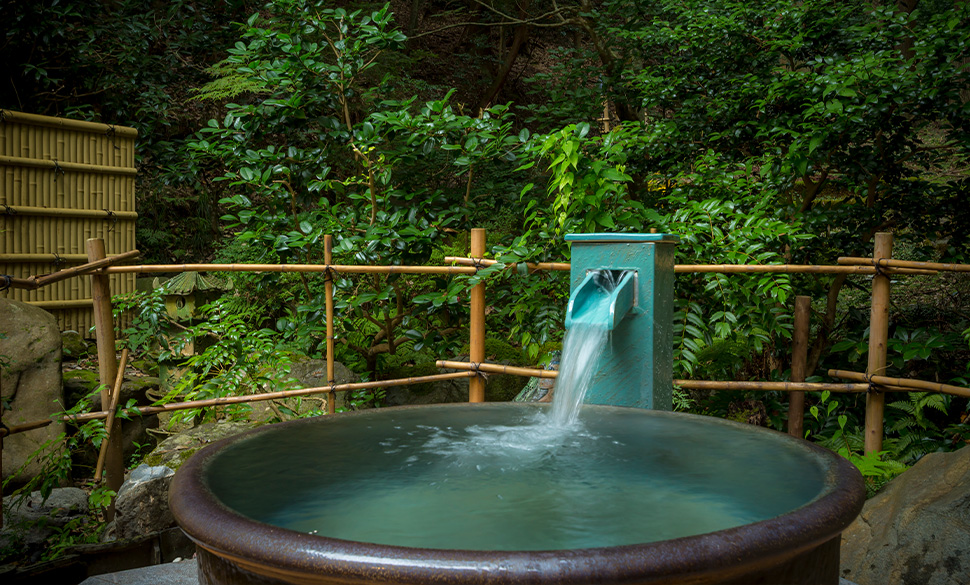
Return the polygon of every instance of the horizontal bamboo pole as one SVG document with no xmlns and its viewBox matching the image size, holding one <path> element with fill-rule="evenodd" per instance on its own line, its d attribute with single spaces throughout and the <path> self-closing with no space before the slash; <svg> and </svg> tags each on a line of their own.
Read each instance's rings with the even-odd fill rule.
<svg viewBox="0 0 970 585">
<path fill-rule="evenodd" d="M 33 290 L 53 283 L 73 277 L 84 275 L 105 267 L 138 257 L 140 253 L 137 249 L 127 252 L 56 272 L 48 275 L 38 277 L 33 275 L 27 279 L 16 279 L 16 282 L 11 282 L 11 287 Z M 53 302 L 63 302 L 61 301 L 50 301 Z"/>
<path fill-rule="evenodd" d="M 970 389 L 946 384 L 919 380 L 872 375 L 868 377 L 868 380 L 877 385 L 901 389 L 896 391 L 925 391 L 943 393 L 957 396 L 970 398 Z M 867 381 L 866 373 L 837 370 L 828 370 L 828 376 L 844 379 L 862 381 Z"/>
<path fill-rule="evenodd" d="M 44 254 L 0 254 L 0 263 L 48 263 L 52 264 L 61 263 L 83 263 L 87 261 L 87 254 L 60 254 L 46 253 Z M 116 255 L 109 255 L 110 258 Z"/>
<path fill-rule="evenodd" d="M 141 416 L 188 409 L 298 397 L 322 393 L 350 391 L 404 385 L 411 385 L 452 379 L 472 377 L 476 374 L 472 372 L 458 372 L 452 373 L 366 382 L 342 384 L 332 386 L 316 387 L 251 395 L 235 396 L 143 407 L 135 407 L 121 411 L 125 416 Z M 0 429 L 0 437 L 14 434 L 46 426 L 56 421 L 79 423 L 94 420 L 107 418 L 109 411 L 98 411 L 74 416 L 64 416 L 59 418 L 32 422 Z"/>
<path fill-rule="evenodd" d="M 437 368 L 466 370 L 474 372 L 479 371 L 490 373 L 500 373 L 527 377 L 554 378 L 558 377 L 558 372 L 554 370 L 549 370 L 519 367 L 485 363 L 463 362 L 456 361 L 438 360 L 436 363 Z"/>
<path fill-rule="evenodd" d="M 681 264 L 674 267 L 675 273 L 783 273 L 850 274 L 875 274 L 876 270 L 873 266 L 800 265 L 785 264 L 751 265 L 722 264 L 704 265 L 695 265 Z M 470 266 L 490 266 L 499 262 L 491 259 L 480 259 L 457 257 L 445 257 L 443 261 Z M 570 263 L 525 263 L 530 270 L 553 270 L 566 271 L 570 270 Z M 892 270 L 895 274 L 930 275 L 937 273 L 932 270 L 918 270 L 901 268 Z M 517 264 L 509 264 L 508 267 L 513 267 Z"/>
<path fill-rule="evenodd" d="M 688 389 L 756 391 L 819 392 L 823 391 L 864 393 L 868 388 L 868 384 L 844 384 L 746 381 L 714 381 L 692 380 L 673 380 L 675 385 Z M 499 373 L 529 377 L 548 378 L 558 378 L 558 371 L 530 368 L 507 366 L 495 364 L 438 360 L 435 365 L 440 368 L 465 370 L 475 372 Z"/>
<path fill-rule="evenodd" d="M 810 383 L 806 382 L 774 382 L 752 381 L 714 381 L 692 380 L 673 380 L 674 384 L 684 389 L 709 390 L 763 391 L 800 392 L 821 392 L 826 391 L 840 393 L 865 393 L 869 386 L 865 384 Z"/>
<path fill-rule="evenodd" d="M 715 265 L 675 265 L 675 273 L 720 273 L 724 274 L 747 273 L 781 273 L 790 274 L 801 273 L 824 274 L 876 274 L 876 269 L 872 266 L 804 265 L 781 264 L 775 265 L 749 265 L 717 264 Z M 932 275 L 937 272 L 931 270 L 891 269 L 892 273 L 911 275 Z"/>
<path fill-rule="evenodd" d="M 115 218 L 123 220 L 137 219 L 138 215 L 135 211 L 116 211 L 92 209 L 51 208 L 45 207 L 13 206 L 5 206 L 2 212 L 8 215 L 38 216 L 49 217 L 92 218 L 109 220 Z"/>
<path fill-rule="evenodd" d="M 970 272 L 970 265 L 966 264 L 941 263 L 908 261 L 892 259 L 881 259 L 877 262 L 879 267 L 888 268 L 921 269 L 935 271 Z M 838 263 L 844 265 L 859 265 L 874 266 L 875 262 L 872 258 L 838 257 Z"/>
<path fill-rule="evenodd" d="M 128 176 L 136 176 L 137 170 L 133 167 L 121 167 L 71 162 L 8 156 L 0 156 L 0 166 L 9 166 L 33 168 L 39 168 L 48 170 L 92 173 Z"/>
<path fill-rule="evenodd" d="M 26 304 L 46 310 L 75 309 L 79 309 L 92 308 L 93 300 L 89 298 L 87 299 L 61 300 L 27 301 L 22 301 Z"/>
<path fill-rule="evenodd" d="M 4 109 L 0 111 L 0 120 L 7 122 L 16 122 L 36 126 L 61 129 L 68 129 L 82 132 L 104 134 L 113 133 L 117 136 L 135 138 L 138 134 L 136 129 L 123 126 L 115 126 L 99 123 L 45 116 L 14 111 Z"/>
<path fill-rule="evenodd" d="M 444 263 L 451 263 L 469 266 L 474 266 L 478 265 L 485 266 L 490 266 L 499 262 L 497 260 L 481 258 L 453 257 L 444 257 Z M 570 271 L 570 263 L 527 263 L 524 265 L 530 270 Z M 519 265 L 515 263 L 511 263 L 505 267 L 513 269 Z"/>
<path fill-rule="evenodd" d="M 378 266 L 360 265 L 342 265 L 272 264 L 182 264 L 180 265 L 138 265 L 106 268 L 104 272 L 111 273 L 206 272 L 278 272 L 326 273 L 328 269 L 338 273 L 355 274 L 473 274 L 477 271 L 474 267 L 382 265 Z"/>
</svg>

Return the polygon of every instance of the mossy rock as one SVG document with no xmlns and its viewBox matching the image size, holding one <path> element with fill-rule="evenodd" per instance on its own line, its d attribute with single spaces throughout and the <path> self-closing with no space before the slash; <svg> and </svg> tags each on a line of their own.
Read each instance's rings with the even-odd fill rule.
<svg viewBox="0 0 970 585">
<path fill-rule="evenodd" d="M 527 383 L 530 378 L 514 375 L 497 375 L 489 378 L 486 383 L 485 392 L 485 400 L 488 402 L 499 402 L 512 401 Z"/>
<path fill-rule="evenodd" d="M 548 365 L 552 358 L 558 359 L 562 351 L 562 342 L 547 341 L 540 346 L 537 358 L 537 364 L 544 366 Z"/>
<path fill-rule="evenodd" d="M 436 366 L 434 362 L 427 362 L 418 364 L 401 366 L 388 371 L 385 376 L 389 379 L 399 379 L 435 375 L 442 372 Z M 434 391 L 435 385 L 434 381 L 421 384 L 417 384 L 406 386 L 412 395 L 419 396 L 424 396 Z"/>
<path fill-rule="evenodd" d="M 207 444 L 235 435 L 256 427 L 261 423 L 225 421 L 221 422 L 204 424 L 169 437 L 161 442 L 143 461 L 150 466 L 164 465 L 176 471 L 193 454 Z"/>
<path fill-rule="evenodd" d="M 158 362 L 155 360 L 148 357 L 132 361 L 130 366 L 150 376 L 159 376 L 159 369 Z"/>
<path fill-rule="evenodd" d="M 80 369 L 65 371 L 62 376 L 63 382 L 65 399 L 69 407 L 73 407 L 81 400 L 95 392 L 100 385 L 100 380 L 98 372 L 87 370 Z"/>
<path fill-rule="evenodd" d="M 130 378 L 125 380 L 125 385 L 130 385 L 132 392 L 146 392 L 151 389 L 155 389 L 159 388 L 161 382 L 159 378 L 154 376 L 143 376 Z"/>
<path fill-rule="evenodd" d="M 384 404 L 388 406 L 428 404 L 463 402 L 468 400 L 468 378 L 444 380 L 411 385 L 389 387 L 385 389 Z M 386 377 L 390 379 L 417 377 L 439 374 L 448 371 L 438 369 L 432 361 L 423 363 L 396 368 L 387 372 Z"/>
<path fill-rule="evenodd" d="M 506 365 L 523 366 L 529 365 L 528 355 L 520 349 L 503 340 L 491 338 L 485 339 L 485 359 L 490 362 Z M 468 355 L 469 351 L 469 345 L 465 344 L 461 349 L 462 355 Z"/>
<path fill-rule="evenodd" d="M 88 343 L 77 331 L 71 330 L 61 332 L 62 348 L 62 357 L 69 359 L 77 359 L 92 353 L 92 344 Z"/>
</svg>

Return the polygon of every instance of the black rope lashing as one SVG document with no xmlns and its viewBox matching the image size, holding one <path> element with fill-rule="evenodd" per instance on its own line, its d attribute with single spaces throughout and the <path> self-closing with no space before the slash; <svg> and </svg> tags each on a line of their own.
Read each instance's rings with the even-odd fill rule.
<svg viewBox="0 0 970 585">
<path fill-rule="evenodd" d="M 58 174 L 63 175 L 65 174 L 65 170 L 61 167 L 56 159 L 52 160 L 53 164 L 54 176 L 54 182 L 56 182 Z"/>
<path fill-rule="evenodd" d="M 471 371 L 475 373 L 476 377 L 478 377 L 486 381 L 488 377 L 488 373 L 481 370 L 480 368 L 481 362 L 474 362 L 468 361 L 471 368 Z"/>
<path fill-rule="evenodd" d="M 64 261 L 59 255 L 59 254 L 55 252 L 53 253 L 52 253 L 54 257 L 54 261 L 55 269 L 59 269 L 61 265 Z"/>
<path fill-rule="evenodd" d="M 12 276 L 3 274 L 4 275 L 0 275 L 0 292 L 7 290 L 11 286 L 12 282 Z"/>
<path fill-rule="evenodd" d="M 481 270 L 488 267 L 483 262 L 484 259 L 480 258 L 472 258 L 472 263 L 476 270 Z"/>
<path fill-rule="evenodd" d="M 16 209 L 5 203 L 3 203 L 4 210 L 4 214 L 7 215 L 15 215 L 18 213 Z"/>
<path fill-rule="evenodd" d="M 113 211 L 106 209 L 102 209 L 106 214 L 104 220 L 106 221 L 110 220 L 112 223 L 108 230 L 109 233 L 113 231 L 118 221 L 117 215 Z"/>
<path fill-rule="evenodd" d="M 109 124 L 106 129 L 104 135 L 112 139 L 115 137 L 116 133 L 116 129 L 114 125 Z"/>
</svg>

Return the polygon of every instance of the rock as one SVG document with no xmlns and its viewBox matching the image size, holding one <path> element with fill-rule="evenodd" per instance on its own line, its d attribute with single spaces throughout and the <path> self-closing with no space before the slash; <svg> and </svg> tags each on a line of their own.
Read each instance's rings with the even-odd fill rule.
<svg viewBox="0 0 970 585">
<path fill-rule="evenodd" d="M 175 521 L 168 504 L 168 493 L 174 470 L 166 466 L 151 466 L 143 464 L 132 471 L 119 490 L 116 502 L 113 534 L 120 540 L 153 533 L 175 526 Z"/>
<path fill-rule="evenodd" d="M 159 376 L 159 367 L 157 361 L 149 357 L 143 357 L 143 358 L 131 361 L 131 367 L 140 371 L 148 376 L 157 377 Z"/>
<path fill-rule="evenodd" d="M 86 517 L 89 511 L 88 496 L 84 490 L 77 488 L 54 488 L 46 501 L 38 490 L 20 500 L 17 496 L 8 496 L 3 499 L 4 527 L 0 533 L 0 548 L 28 548 L 40 546 L 58 529 L 73 520 Z"/>
<path fill-rule="evenodd" d="M 0 388 L 4 400 L 9 400 L 9 409 L 3 413 L 3 422 L 9 426 L 46 419 L 54 412 L 65 409 L 61 378 L 61 337 L 55 318 L 44 310 L 21 302 L 0 298 L 0 354 L 7 363 L 0 369 Z M 59 435 L 64 429 L 64 423 L 54 423 L 44 428 L 5 437 L 2 458 L 3 478 L 4 482 L 14 474 L 41 445 Z M 18 483 L 27 480 L 37 474 L 41 468 L 39 463 L 32 461 L 14 481 Z"/>
<path fill-rule="evenodd" d="M 100 386 L 99 372 L 89 370 L 77 369 L 65 371 L 63 375 L 64 390 L 69 404 L 73 406 L 81 399 L 87 397 L 91 402 L 91 411 L 102 411 L 100 392 L 95 392 Z M 155 400 L 150 396 L 157 393 L 160 386 L 160 378 L 148 376 L 137 376 L 123 379 L 121 391 L 119 398 L 119 404 L 124 406 L 133 400 L 135 405 L 142 406 L 152 404 Z"/>
<path fill-rule="evenodd" d="M 469 377 L 402 386 L 386 387 L 383 405 L 388 406 L 435 404 L 442 403 L 467 402 L 469 398 Z M 526 377 L 495 375 L 486 378 L 485 389 L 485 400 L 490 402 L 495 401 L 512 401 L 527 383 Z M 389 378 L 409 378 L 456 372 L 460 370 L 437 368 L 433 362 L 398 367 L 388 373 Z M 518 365 L 508 360 L 501 360 L 489 355 L 489 361 L 503 365 Z M 468 355 L 456 357 L 458 361 L 468 362 Z"/>
<path fill-rule="evenodd" d="M 92 353 L 92 344 L 90 344 L 83 338 L 79 332 L 71 330 L 61 332 L 62 350 L 62 355 L 64 358 L 77 359 Z"/>
<path fill-rule="evenodd" d="M 841 550 L 841 575 L 861 585 L 966 585 L 970 571 L 970 446 L 951 453 L 935 453 L 924 456 L 917 464 L 893 480 L 865 504 L 860 517 L 843 532 Z"/>
<path fill-rule="evenodd" d="M 443 403 L 468 402 L 469 388 L 468 378 L 453 379 L 402 386 L 393 386 L 385 389 L 384 406 L 390 406 L 433 404 Z M 390 374 L 395 378 L 417 377 L 459 371 L 457 370 L 443 369 L 439 370 L 432 362 L 413 366 L 405 366 L 396 369 Z M 468 361 L 467 355 L 457 359 L 461 361 Z"/>
<path fill-rule="evenodd" d="M 95 401 L 100 405 L 100 392 L 97 391 L 100 385 L 100 381 L 98 372 L 90 370 L 80 369 L 65 370 L 62 376 L 63 389 L 67 405 L 72 407 L 85 398 Z"/>
<path fill-rule="evenodd" d="M 207 444 L 232 436 L 256 427 L 259 423 L 221 421 L 217 423 L 208 423 L 192 428 L 171 436 L 163 441 L 144 459 L 145 463 L 151 466 L 158 466 L 163 465 L 175 470 L 194 453 Z"/>
</svg>

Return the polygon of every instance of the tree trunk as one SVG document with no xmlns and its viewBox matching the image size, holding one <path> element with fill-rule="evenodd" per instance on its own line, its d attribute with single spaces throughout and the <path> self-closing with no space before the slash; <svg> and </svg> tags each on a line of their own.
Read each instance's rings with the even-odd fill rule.
<svg viewBox="0 0 970 585">
<path fill-rule="evenodd" d="M 514 64 L 523 47 L 528 40 L 530 29 L 528 24 L 522 23 L 515 27 L 512 45 L 508 51 L 503 63 L 490 87 L 478 104 L 478 109 L 484 109 L 493 104 L 493 100 L 497 97 L 505 85 Z M 530 0 L 523 0 L 518 3 L 519 9 L 519 15 L 521 19 L 527 19 Z"/>
</svg>

